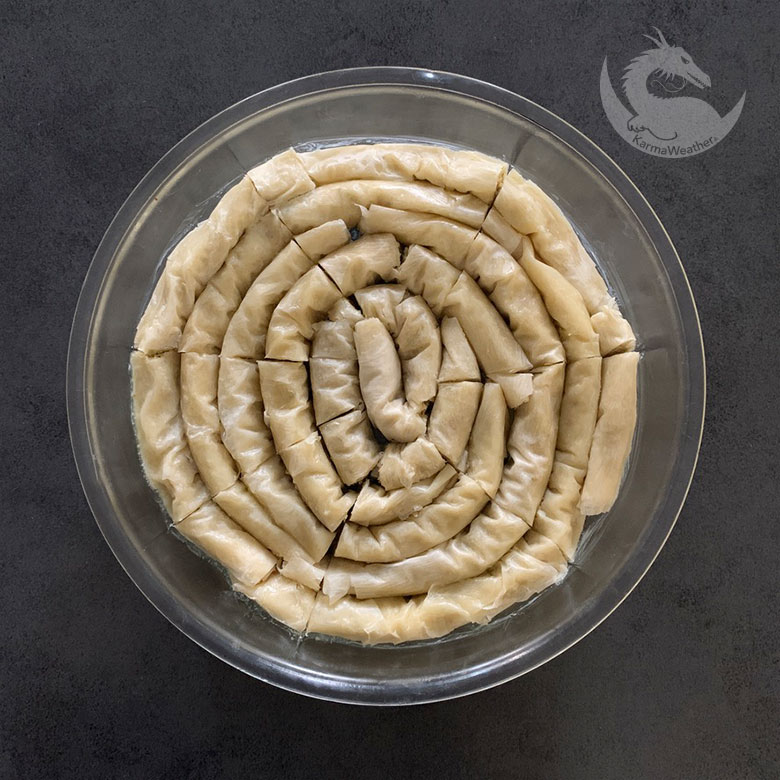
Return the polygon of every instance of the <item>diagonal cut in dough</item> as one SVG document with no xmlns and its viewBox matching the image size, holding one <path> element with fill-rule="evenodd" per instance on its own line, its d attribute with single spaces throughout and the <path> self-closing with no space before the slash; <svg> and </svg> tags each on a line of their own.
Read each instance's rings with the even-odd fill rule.
<svg viewBox="0 0 780 780">
<path fill-rule="evenodd" d="M 396 319 L 398 323 L 398 333 L 396 339 L 401 364 L 405 396 L 408 402 L 414 407 L 422 407 L 436 395 L 437 381 L 441 363 L 441 339 L 437 322 L 433 314 L 421 296 L 414 296 L 403 301 L 396 309 Z"/>
<path fill-rule="evenodd" d="M 269 204 L 278 206 L 295 197 L 314 189 L 315 184 L 311 179 L 302 164 L 300 155 L 291 148 L 277 155 L 264 163 L 253 168 L 249 171 L 248 175 L 257 191 Z"/>
<path fill-rule="evenodd" d="M 213 501 L 209 501 L 177 524 L 176 531 L 222 565 L 227 571 L 234 586 L 252 587 L 265 580 L 275 568 L 277 561 L 276 557 L 258 541 L 234 522 Z"/>
<path fill-rule="evenodd" d="M 457 466 L 464 454 L 478 409 L 482 392 L 482 384 L 478 382 L 462 382 L 448 383 L 440 385 L 432 408 L 428 426 L 428 438 L 442 455 L 452 464 Z"/>
<path fill-rule="evenodd" d="M 229 487 L 238 479 L 238 468 L 221 440 L 221 427 L 217 402 L 219 369 L 219 356 L 210 354 L 182 353 L 180 367 L 181 398 L 180 402 L 182 418 L 191 453 L 200 474 L 209 491 L 213 495 Z"/>
<path fill-rule="evenodd" d="M 472 428 L 468 446 L 468 465 L 466 474 L 479 484 L 488 496 L 494 498 L 500 484 L 506 452 L 506 432 L 508 412 L 504 394 L 500 386 L 489 381 L 484 386 L 478 411 Z"/>
<path fill-rule="evenodd" d="M 250 287 L 232 318 L 224 337 L 221 355 L 227 357 L 240 357 L 256 360 L 265 357 L 266 335 L 272 314 L 276 306 L 287 292 L 312 266 L 312 261 L 301 249 L 295 241 L 291 241 L 257 277 Z"/>
<path fill-rule="evenodd" d="M 440 328 L 443 353 L 442 360 L 438 379 L 439 383 L 465 381 L 479 381 L 481 377 L 478 363 L 473 351 L 457 319 L 453 317 L 443 317 Z"/>
<path fill-rule="evenodd" d="M 466 272 L 476 281 L 498 311 L 507 321 L 514 336 L 534 366 L 548 365 L 564 361 L 565 354 L 558 334 L 538 290 L 515 258 L 498 243 L 486 235 L 480 234 L 471 245 L 463 267 Z"/>
<path fill-rule="evenodd" d="M 453 467 L 447 464 L 435 475 L 410 486 L 388 491 L 367 481 L 363 485 L 350 514 L 350 522 L 364 526 L 380 525 L 397 519 L 401 520 L 429 505 L 434 499 L 450 486 L 457 474 Z"/>
<path fill-rule="evenodd" d="M 320 425 L 320 432 L 331 459 L 342 481 L 348 486 L 361 482 L 377 464 L 381 455 L 379 447 L 375 441 L 364 410 L 355 410 Z"/>
<path fill-rule="evenodd" d="M 323 447 L 319 433 L 315 432 L 303 440 L 279 453 L 293 481 L 301 496 L 320 521 L 331 531 L 335 531 L 345 519 L 357 496 L 352 492 L 342 493 L 341 482 Z"/>
<path fill-rule="evenodd" d="M 252 472 L 242 476 L 242 480 L 256 499 L 269 513 L 275 524 L 296 538 L 313 562 L 320 561 L 328 551 L 334 536 L 314 515 L 297 492 L 279 456 L 274 456 Z"/>
<path fill-rule="evenodd" d="M 530 237 L 541 260 L 559 272 L 582 296 L 589 312 L 594 318 L 593 325 L 599 335 L 601 355 L 608 355 L 614 352 L 632 350 L 635 345 L 635 338 L 630 326 L 622 316 L 602 277 L 568 221 L 559 208 L 536 184 L 524 178 L 516 171 L 511 171 L 505 178 L 494 203 L 495 207 L 515 230 Z"/>
<path fill-rule="evenodd" d="M 457 318 L 484 372 L 488 374 L 511 374 L 528 370 L 532 367 L 526 356 L 501 316 L 484 293 L 468 273 L 462 272 L 446 297 L 443 307 L 443 314 Z"/>
<path fill-rule="evenodd" d="M 225 446 L 244 474 L 252 472 L 274 455 L 275 449 L 271 433 L 264 421 L 264 409 L 257 366 L 256 362 L 237 358 L 221 357 L 219 365 L 218 392 L 218 411 L 222 429 L 222 439 Z"/>
<path fill-rule="evenodd" d="M 393 490 L 399 488 L 407 488 L 440 472 L 445 467 L 445 462 L 435 445 L 423 437 L 418 437 L 414 442 L 403 444 L 392 443 L 386 446 L 379 465 L 378 476 L 381 485 L 387 490 Z"/>
<path fill-rule="evenodd" d="M 344 296 L 348 296 L 365 287 L 378 281 L 391 278 L 400 261 L 400 250 L 398 242 L 394 236 L 388 233 L 373 235 L 366 235 L 330 254 L 320 261 L 320 266 L 336 284 Z"/>
<path fill-rule="evenodd" d="M 268 327 L 265 354 L 266 358 L 291 361 L 308 361 L 310 347 L 309 342 L 313 334 L 313 325 L 326 317 L 327 312 L 342 296 L 340 291 L 319 266 L 315 266 L 304 274 L 287 292 L 273 311 Z"/>
<path fill-rule="evenodd" d="M 478 514 L 489 500 L 488 496 L 476 482 L 465 474 L 460 476 L 456 484 L 444 492 L 430 504 L 411 516 L 374 527 L 365 527 L 347 522 L 342 529 L 334 555 L 343 558 L 366 562 L 389 562 L 402 560 L 418 554 L 449 539 L 468 525 Z"/>
<path fill-rule="evenodd" d="M 357 228 L 363 233 L 371 234 L 388 232 L 396 236 L 403 244 L 410 245 L 416 244 L 426 247 L 445 258 L 457 268 L 462 269 L 464 261 L 471 245 L 477 236 L 477 230 L 450 219 L 432 214 L 405 211 L 372 204 L 368 209 L 361 207 L 361 217 Z"/>
<path fill-rule="evenodd" d="M 398 281 L 414 294 L 421 295 L 437 317 L 442 316 L 446 298 L 458 280 L 460 273 L 448 262 L 424 247 L 414 245 L 407 248 L 400 266 L 396 274 Z"/>
<path fill-rule="evenodd" d="M 481 226 L 487 211 L 487 204 L 472 195 L 453 193 L 427 183 L 389 181 L 353 180 L 323 185 L 284 204 L 278 210 L 279 217 L 293 233 L 299 233 L 330 220 L 341 219 L 351 228 L 356 226 L 361 216 L 360 206 L 367 207 L 373 204 L 404 210 L 429 213 L 450 218 L 475 228 Z"/>
<path fill-rule="evenodd" d="M 257 363 L 264 407 L 264 419 L 271 431 L 277 450 L 282 450 L 304 439 L 315 430 L 314 419 L 308 393 L 309 384 L 306 364 L 280 361 L 264 360 Z"/>
</svg>

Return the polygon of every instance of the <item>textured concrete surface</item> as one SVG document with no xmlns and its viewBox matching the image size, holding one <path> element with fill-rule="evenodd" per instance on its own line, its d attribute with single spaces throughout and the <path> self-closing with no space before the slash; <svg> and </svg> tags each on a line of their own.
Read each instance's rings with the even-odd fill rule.
<svg viewBox="0 0 780 780">
<path fill-rule="evenodd" d="M 99 4 L 77 0 L 71 3 L 3 3 L 0 7 L 0 144 L 3 306 L 2 503 L 0 558 L 0 777 L 225 777 L 662 778 L 773 778 L 780 777 L 777 574 L 778 534 L 778 234 L 778 5 L 767 2 L 511 3 L 224 2 Z M 709 407 L 699 469 L 679 523 L 658 561 L 631 597 L 594 633 L 544 668 L 498 689 L 454 702 L 402 710 L 368 710 L 315 702 L 255 682 L 206 654 L 165 621 L 132 585 L 106 547 L 90 515 L 72 464 L 64 405 L 64 372 L 68 331 L 81 281 L 104 228 L 136 182 L 180 137 L 221 108 L 274 83 L 319 70 L 369 64 L 409 64 L 462 72 L 522 93 L 574 123 L 620 163 L 657 210 L 680 251 L 698 301 L 708 353 Z M 605 53 L 625 64 L 652 24 L 683 43 L 713 78 L 713 101 L 723 110 L 748 90 L 743 116 L 728 139 L 701 157 L 672 161 L 642 155 L 615 136 L 600 107 L 597 78 Z"/>
</svg>

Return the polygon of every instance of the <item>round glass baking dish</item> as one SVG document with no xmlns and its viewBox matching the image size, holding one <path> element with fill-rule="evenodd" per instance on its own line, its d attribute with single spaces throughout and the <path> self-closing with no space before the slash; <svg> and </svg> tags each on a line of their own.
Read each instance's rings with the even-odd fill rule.
<svg viewBox="0 0 780 780">
<path fill-rule="evenodd" d="M 254 677 L 292 691 L 336 701 L 385 705 L 430 702 L 475 692 L 515 678 L 556 656 L 587 634 L 617 607 L 651 566 L 677 519 L 695 468 L 704 416 L 705 382 L 703 346 L 694 301 L 677 254 L 658 218 L 630 180 L 603 152 L 567 123 L 534 103 L 488 83 L 452 74 L 417 69 L 380 67 L 344 70 L 309 76 L 261 92 L 219 113 L 180 142 L 153 167 L 123 204 L 100 243 L 86 277 L 74 317 L 67 365 L 67 402 L 72 445 L 84 491 L 102 533 L 122 566 L 148 599 L 180 630 L 211 653 Z M 637 432 L 628 471 L 617 503 L 608 514 L 588 521 L 574 564 L 562 582 L 482 627 L 468 626 L 442 639 L 399 646 L 362 647 L 348 642 L 296 634 L 234 596 L 220 572 L 166 531 L 166 517 L 142 473 L 132 427 L 128 361 L 135 328 L 169 248 L 209 211 L 220 193 L 252 166 L 291 145 L 299 149 L 362 139 L 422 140 L 478 150 L 506 160 L 535 181 L 559 203 L 586 243 L 636 332 L 641 351 Z"/>
</svg>

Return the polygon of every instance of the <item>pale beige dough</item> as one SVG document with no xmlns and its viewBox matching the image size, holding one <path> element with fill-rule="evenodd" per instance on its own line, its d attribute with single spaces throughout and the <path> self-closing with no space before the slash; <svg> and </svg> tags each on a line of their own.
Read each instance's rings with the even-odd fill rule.
<svg viewBox="0 0 780 780">
<path fill-rule="evenodd" d="M 278 154 L 266 162 L 251 169 L 248 175 L 258 192 L 266 201 L 272 205 L 278 206 L 295 197 L 314 189 L 315 185 L 307 173 L 301 161 L 300 155 L 291 148 L 282 153 Z"/>
<path fill-rule="evenodd" d="M 450 218 L 477 229 L 482 223 L 487 211 L 487 204 L 471 195 L 450 192 L 430 184 L 393 181 L 354 180 L 323 185 L 286 203 L 278 209 L 279 217 L 293 233 L 299 233 L 330 220 L 341 219 L 351 228 L 357 225 L 361 216 L 360 206 L 367 207 L 373 204 L 404 210 L 429 213 Z"/>
<path fill-rule="evenodd" d="M 588 464 L 588 468 L 580 503 L 580 510 L 587 515 L 593 515 L 608 511 L 615 502 L 631 448 L 637 413 L 637 373 L 639 354 L 634 351 L 607 357 L 602 362 L 601 393 L 598 414 Z"/>
<path fill-rule="evenodd" d="M 293 481 L 301 496 L 320 521 L 331 531 L 335 531 L 344 520 L 356 497 L 355 493 L 342 493 L 342 484 L 324 449 L 319 433 L 315 433 L 279 453 Z"/>
<path fill-rule="evenodd" d="M 590 313 L 595 318 L 593 324 L 600 339 L 600 350 L 602 355 L 634 349 L 635 339 L 630 326 L 621 315 L 594 263 L 561 210 L 539 187 L 512 170 L 505 178 L 494 203 L 495 207 L 515 230 L 530 237 L 541 259 L 560 273 L 582 296 Z"/>
<path fill-rule="evenodd" d="M 275 308 L 289 290 L 312 266 L 312 261 L 295 242 L 291 241 L 259 275 L 252 284 L 231 320 L 224 338 L 221 355 L 228 357 L 240 357 L 257 360 L 265 357 L 265 346 L 267 329 Z"/>
<path fill-rule="evenodd" d="M 277 451 L 294 445 L 315 431 L 312 407 L 309 401 L 309 383 L 306 365 L 301 363 L 268 360 L 258 361 L 258 368 L 264 408 L 264 420 L 271 430 Z"/>
<path fill-rule="evenodd" d="M 343 483 L 349 485 L 357 484 L 363 480 L 380 460 L 381 452 L 375 441 L 365 411 L 356 410 L 331 420 L 321 425 L 320 432 L 331 459 Z"/>
<path fill-rule="evenodd" d="M 401 364 L 392 339 L 387 330 L 377 318 L 367 318 L 356 324 L 354 330 L 355 344 L 357 352 L 360 387 L 369 418 L 388 440 L 398 442 L 410 442 L 425 432 L 425 419 L 403 400 Z"/>
<path fill-rule="evenodd" d="M 479 381 L 480 377 L 479 365 L 472 349 L 461 326 L 455 317 L 443 317 L 440 328 L 443 354 L 438 378 L 438 382 Z"/>
<path fill-rule="evenodd" d="M 388 233 L 364 236 L 330 254 L 320 261 L 320 266 L 336 284 L 343 295 L 348 296 L 363 288 L 380 280 L 390 279 L 400 262 L 400 250 L 398 242 L 394 236 Z"/>
<path fill-rule="evenodd" d="M 352 179 L 401 180 L 412 182 L 423 180 L 443 188 L 473 194 L 487 203 L 492 202 L 499 184 L 508 169 L 506 163 L 480 153 L 468 150 L 454 150 L 434 145 L 379 143 L 326 148 L 300 154 L 300 158 L 310 177 L 319 185 Z"/>
<path fill-rule="evenodd" d="M 267 579 L 255 586 L 249 587 L 236 584 L 236 590 L 255 602 L 274 618 L 280 621 L 296 631 L 301 632 L 305 631 L 313 609 L 316 595 L 316 591 L 278 572 L 272 572 Z"/>
<path fill-rule="evenodd" d="M 175 524 L 207 502 L 210 495 L 198 471 L 189 448 L 180 411 L 180 393 L 179 389 L 180 357 L 178 352 L 167 352 L 157 356 L 149 356 L 135 351 L 131 353 L 133 416 L 140 454 L 147 480 L 158 493 Z"/>
<path fill-rule="evenodd" d="M 415 441 L 404 444 L 392 443 L 386 446 L 379 465 L 378 474 L 379 481 L 386 490 L 393 490 L 399 488 L 407 488 L 438 473 L 444 467 L 445 462 L 435 445 L 423 437 L 418 437 Z"/>
<path fill-rule="evenodd" d="M 279 360 L 296 361 L 304 361 L 308 360 L 314 323 L 327 317 L 327 312 L 342 296 L 337 286 L 329 279 L 320 266 L 316 266 L 302 275 L 282 298 L 272 313 L 268 326 L 265 347 L 265 357 Z"/>
<path fill-rule="evenodd" d="M 221 427 L 217 402 L 220 356 L 210 354 L 182 353 L 180 366 L 181 412 L 187 438 L 193 458 L 200 474 L 209 491 L 213 495 L 229 487 L 238 479 L 238 468 L 221 438 Z"/>
<path fill-rule="evenodd" d="M 277 561 L 276 557 L 258 541 L 234 522 L 213 502 L 209 501 L 177 524 L 176 529 L 180 534 L 226 568 L 234 585 L 252 587 L 263 581 L 275 568 Z"/>
<path fill-rule="evenodd" d="M 368 209 L 361 207 L 361 217 L 357 227 L 361 232 L 370 234 L 388 232 L 393 234 L 405 245 L 420 245 L 428 248 L 445 258 L 455 266 L 462 269 L 465 258 L 472 243 L 478 235 L 477 229 L 469 227 L 450 219 L 432 214 L 398 210 L 372 204 Z"/>
<path fill-rule="evenodd" d="M 460 275 L 459 271 L 438 255 L 423 247 L 415 245 L 408 248 L 405 253 L 400 266 L 396 274 L 397 280 L 414 294 L 421 295 L 437 317 L 442 316 L 446 298 L 458 280 Z"/>
<path fill-rule="evenodd" d="M 264 409 L 257 365 L 255 361 L 233 358 L 221 357 L 219 365 L 218 390 L 218 410 L 222 431 L 223 443 L 244 474 L 252 472 L 274 455 L 275 449 L 271 433 L 264 420 Z"/>
<path fill-rule="evenodd" d="M 343 220 L 337 219 L 322 224 L 295 236 L 295 242 L 312 261 L 316 262 L 348 243 L 351 239 L 350 232 Z"/>
<path fill-rule="evenodd" d="M 198 297 L 208 282 L 223 264 L 229 252 L 236 244 L 244 231 L 258 220 L 268 209 L 268 203 L 258 195 L 249 178 L 245 177 L 224 195 L 208 219 L 189 232 L 169 254 L 162 273 L 136 330 L 134 345 L 136 349 L 151 354 L 178 348 L 183 330 Z"/>
<path fill-rule="evenodd" d="M 468 447 L 467 474 L 480 485 L 487 495 L 493 498 L 498 490 L 502 474 L 506 452 L 506 432 L 508 412 L 503 392 L 498 384 L 490 382 L 484 385 L 478 411 L 472 427 Z"/>
<path fill-rule="evenodd" d="M 441 340 L 437 322 L 433 314 L 421 296 L 414 296 L 405 300 L 399 304 L 395 312 L 398 325 L 396 343 L 401 363 L 404 390 L 407 401 L 414 407 L 421 407 L 436 396 L 438 378 L 441 362 Z"/>
<path fill-rule="evenodd" d="M 396 311 L 401 302 L 408 296 L 408 292 L 399 284 L 383 284 L 370 286 L 355 292 L 355 296 L 364 318 L 378 318 L 393 337 L 397 337 L 398 329 Z"/>
<path fill-rule="evenodd" d="M 322 560 L 335 536 L 314 515 L 298 493 L 279 456 L 274 456 L 253 471 L 242 475 L 242 480 L 256 499 L 268 511 L 274 523 L 294 537 L 304 549 L 312 561 L 316 562 Z"/>
<path fill-rule="evenodd" d="M 428 426 L 428 437 L 442 455 L 452 464 L 457 465 L 465 450 L 478 409 L 482 392 L 482 383 L 466 381 L 439 385 L 437 394 L 432 408 Z"/>
<path fill-rule="evenodd" d="M 450 538 L 469 524 L 490 499 L 478 483 L 466 475 L 461 475 L 456 484 L 444 492 L 424 508 L 402 520 L 397 520 L 370 528 L 347 522 L 341 531 L 334 556 L 367 562 L 388 562 L 402 560 L 418 554 Z"/>
<path fill-rule="evenodd" d="M 197 299 L 184 329 L 179 348 L 181 352 L 219 353 L 230 321 L 255 278 L 276 256 L 291 239 L 291 234 L 274 213 L 270 212 L 248 228 L 234 248 L 230 251 L 224 264 L 210 280 Z"/>
<path fill-rule="evenodd" d="M 446 489 L 450 486 L 457 474 L 453 467 L 447 464 L 437 473 L 427 479 L 419 481 L 408 487 L 402 487 L 388 491 L 367 481 L 363 484 L 350 515 L 350 523 L 366 526 L 380 525 L 398 519 L 403 519 L 427 506 Z"/>
</svg>

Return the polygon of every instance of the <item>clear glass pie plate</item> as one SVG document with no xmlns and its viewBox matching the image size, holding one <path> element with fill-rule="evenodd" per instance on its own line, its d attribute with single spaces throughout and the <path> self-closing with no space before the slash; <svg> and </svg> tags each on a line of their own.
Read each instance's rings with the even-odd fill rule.
<svg viewBox="0 0 780 780">
<path fill-rule="evenodd" d="M 407 68 L 366 68 L 323 73 L 283 84 L 248 98 L 218 114 L 181 141 L 152 168 L 120 208 L 94 255 L 75 313 L 68 358 L 67 401 L 72 444 L 82 484 L 97 523 L 116 557 L 142 592 L 180 630 L 211 653 L 256 678 L 299 693 L 343 702 L 381 704 L 432 702 L 478 691 L 517 677 L 561 653 L 592 630 L 622 602 L 658 555 L 678 516 L 692 478 L 700 442 L 706 396 L 703 347 L 694 301 L 678 256 L 663 226 L 635 186 L 603 152 L 564 121 L 528 100 L 490 84 L 452 74 Z M 166 517 L 143 475 L 132 426 L 128 361 L 134 332 L 168 249 L 210 210 L 218 195 L 252 166 L 290 146 L 305 149 L 321 144 L 378 139 L 419 140 L 475 149 L 508 161 L 550 194 L 572 220 L 637 334 L 640 349 L 638 426 L 630 463 L 618 501 L 608 514 L 588 521 L 575 561 L 563 581 L 484 626 L 468 626 L 442 639 L 399 646 L 370 647 L 314 636 L 299 636 L 234 596 L 221 573 L 166 531 Z"/>
</svg>

